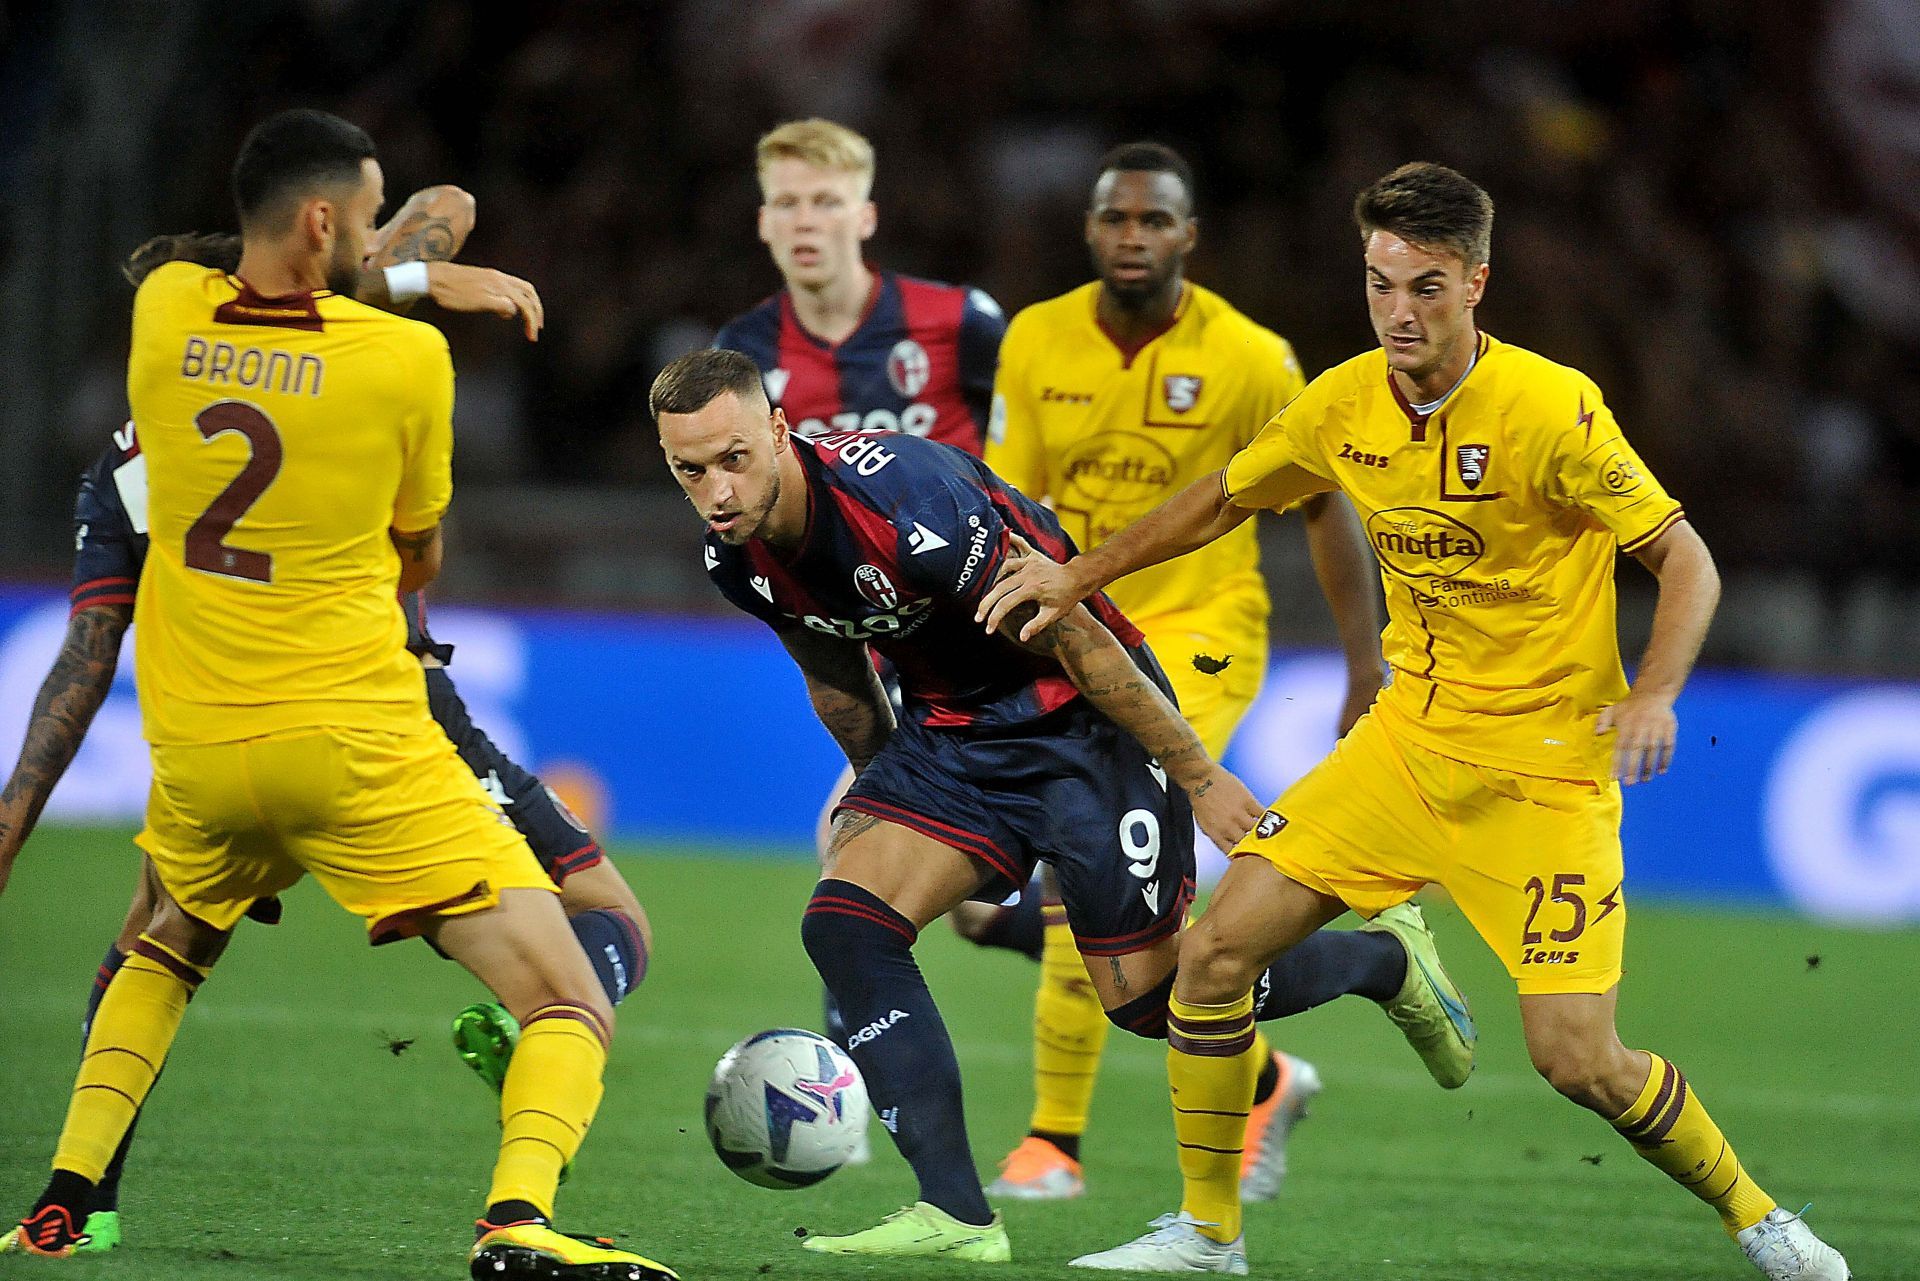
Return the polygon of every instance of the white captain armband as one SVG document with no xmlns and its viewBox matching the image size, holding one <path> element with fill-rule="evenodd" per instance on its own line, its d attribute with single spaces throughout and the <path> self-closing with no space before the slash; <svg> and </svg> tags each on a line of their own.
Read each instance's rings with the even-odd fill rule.
<svg viewBox="0 0 1920 1281">
<path fill-rule="evenodd" d="M 383 272 L 390 301 L 395 305 L 411 302 L 427 295 L 429 291 L 428 269 L 426 262 L 412 261 L 385 268 Z"/>
</svg>

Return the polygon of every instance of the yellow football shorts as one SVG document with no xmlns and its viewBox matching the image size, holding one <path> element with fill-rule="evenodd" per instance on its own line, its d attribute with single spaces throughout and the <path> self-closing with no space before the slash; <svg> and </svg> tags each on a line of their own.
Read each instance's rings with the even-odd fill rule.
<svg viewBox="0 0 1920 1281">
<path fill-rule="evenodd" d="M 419 933 L 425 917 L 467 914 L 493 906 L 504 888 L 554 888 L 522 837 L 460 759 L 444 732 L 423 716 L 424 728 L 415 734 L 319 727 L 224 744 L 153 747 L 153 776 L 145 827 L 137 838 L 171 896 L 191 915 L 220 930 L 232 929 L 254 899 L 280 893 L 310 872 L 340 905 L 366 919 L 371 942 L 378 944 Z"/>
<path fill-rule="evenodd" d="M 1626 912 L 1622 892 L 1620 785 L 1542 778 L 1456 761 L 1395 736 L 1377 710 L 1366 715 L 1323 762 L 1287 790 L 1233 856 L 1259 856 L 1302 885 L 1340 900 L 1369 919 L 1430 883 L 1443 886 L 1513 976 L 1521 993 L 1601 993 L 1620 980 Z"/>
<path fill-rule="evenodd" d="M 1182 713 L 1212 757 L 1218 761 L 1262 688 L 1269 655 L 1263 619 L 1260 628 L 1242 627 L 1223 628 L 1206 610 L 1135 620 L 1172 684 Z"/>
</svg>

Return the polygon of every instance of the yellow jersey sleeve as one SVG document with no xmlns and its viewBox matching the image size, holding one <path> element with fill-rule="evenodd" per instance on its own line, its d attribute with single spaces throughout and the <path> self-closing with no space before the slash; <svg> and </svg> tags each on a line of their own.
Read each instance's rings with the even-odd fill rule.
<svg viewBox="0 0 1920 1281">
<path fill-rule="evenodd" d="M 1283 511 L 1314 494 L 1337 488 L 1316 438 L 1312 397 L 1301 393 L 1268 420 L 1251 441 L 1230 459 L 1224 473 L 1225 495 L 1235 506 Z"/>
<path fill-rule="evenodd" d="M 1292 346 L 1286 339 L 1266 329 L 1251 327 L 1259 337 L 1260 347 L 1249 375 L 1248 398 L 1250 412 L 1236 421 L 1244 426 L 1244 433 L 1237 443 L 1244 447 L 1260 434 L 1256 424 L 1267 424 L 1305 390 L 1306 382 L 1302 368 Z"/>
<path fill-rule="evenodd" d="M 1684 512 L 1631 448 L 1595 385 L 1583 380 L 1564 416 L 1570 427 L 1554 437 L 1541 490 L 1553 502 L 1582 512 L 1612 532 L 1624 552 L 1635 552 L 1684 518 Z"/>
<path fill-rule="evenodd" d="M 395 501 L 392 528 L 415 534 L 439 525 L 451 501 L 453 436 L 451 419 L 454 393 L 453 367 L 446 339 L 435 330 L 427 330 L 417 348 L 415 385 L 421 393 L 416 413 L 406 425 L 402 475 Z"/>
<path fill-rule="evenodd" d="M 1033 325 L 1021 323 L 1022 316 L 1016 315 L 1003 337 L 996 373 L 984 454 L 984 462 L 997 475 L 1031 498 L 1043 499 L 1051 492 L 1046 446 L 1034 406 L 1027 368 Z"/>
</svg>

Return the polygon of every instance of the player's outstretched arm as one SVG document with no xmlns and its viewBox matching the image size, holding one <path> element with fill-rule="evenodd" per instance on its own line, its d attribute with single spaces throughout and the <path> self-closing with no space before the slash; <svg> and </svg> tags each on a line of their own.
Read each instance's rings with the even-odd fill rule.
<svg viewBox="0 0 1920 1281">
<path fill-rule="evenodd" d="M 1062 565 L 1020 543 L 1024 555 L 1009 559 L 975 613 L 988 632 L 999 631 L 1012 611 L 1030 603 L 1038 608 L 1016 639 L 1027 642 L 1067 616 L 1073 606 L 1120 577 L 1197 550 L 1237 527 L 1253 514 L 1253 509 L 1234 506 L 1226 497 L 1223 473 L 1217 471 L 1197 481 L 1093 550 L 1084 552 Z"/>
<path fill-rule="evenodd" d="M 389 310 L 405 310 L 416 296 L 426 296 L 444 310 L 521 317 L 527 340 L 535 342 L 544 324 L 544 307 L 536 289 L 525 280 L 494 269 L 451 262 L 475 224 L 476 206 L 472 196 L 457 186 L 444 184 L 417 191 L 370 240 L 367 260 L 354 292 L 357 300 Z M 390 289 L 387 269 L 409 263 L 423 263 L 424 279 L 416 283 L 420 292 L 396 301 Z"/>
<path fill-rule="evenodd" d="M 1689 522 L 1682 520 L 1634 555 L 1658 579 L 1658 595 L 1651 636 L 1627 698 L 1599 712 L 1595 733 L 1616 732 L 1613 776 L 1626 784 L 1648 781 L 1669 769 L 1678 732 L 1673 706 L 1698 657 L 1719 598 L 1720 581 L 1709 550 Z"/>
<path fill-rule="evenodd" d="M 1301 507 L 1309 550 L 1318 583 L 1335 622 L 1347 668 L 1347 690 L 1337 728 L 1343 736 L 1370 707 L 1380 687 L 1384 668 L 1379 639 L 1382 627 L 1377 565 L 1352 503 L 1339 493 L 1322 493 L 1306 499 Z"/>
<path fill-rule="evenodd" d="M 1242 782 L 1213 759 L 1178 710 L 1104 625 L 1083 605 L 1075 605 L 1058 621 L 1046 627 L 1031 642 L 1018 639 L 1026 621 L 1017 617 L 1006 622 L 1002 634 L 1031 650 L 1054 658 L 1089 702 L 1138 741 L 1190 798 L 1197 822 L 1221 850 L 1231 850 L 1259 819 L 1263 809 Z"/>
<path fill-rule="evenodd" d="M 96 605 L 77 611 L 70 620 L 63 645 L 36 698 L 18 761 L 0 794 L 0 893 L 4 890 L 16 857 L 38 819 L 49 796 L 75 756 L 94 717 L 110 690 L 122 642 L 132 616 L 131 605 Z"/>
<path fill-rule="evenodd" d="M 816 715 L 840 747 L 857 776 L 883 747 L 895 725 L 890 702 L 864 646 L 798 629 L 784 629 L 777 634 L 802 673 Z"/>
</svg>

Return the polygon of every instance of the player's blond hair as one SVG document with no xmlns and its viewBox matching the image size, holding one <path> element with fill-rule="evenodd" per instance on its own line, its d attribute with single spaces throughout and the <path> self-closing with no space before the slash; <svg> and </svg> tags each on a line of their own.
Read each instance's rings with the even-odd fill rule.
<svg viewBox="0 0 1920 1281">
<path fill-rule="evenodd" d="M 760 138 L 756 147 L 756 169 L 764 187 L 766 172 L 770 165 L 781 159 L 793 159 L 825 169 L 857 175 L 862 181 L 862 199 L 870 192 L 875 169 L 875 152 L 868 139 L 843 125 L 817 117 L 783 123 Z"/>
</svg>

